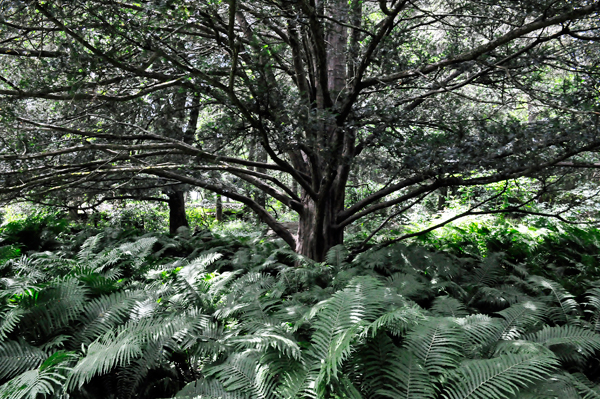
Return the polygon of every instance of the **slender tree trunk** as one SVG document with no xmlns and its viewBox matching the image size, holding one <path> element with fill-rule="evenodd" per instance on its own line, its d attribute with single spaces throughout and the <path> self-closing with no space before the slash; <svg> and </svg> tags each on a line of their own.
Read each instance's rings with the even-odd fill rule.
<svg viewBox="0 0 600 399">
<path fill-rule="evenodd" d="M 256 161 L 266 163 L 267 161 L 267 154 L 265 150 L 260 146 L 256 146 Z M 260 190 L 256 195 L 256 201 L 261 207 L 266 208 L 266 194 Z M 262 168 L 256 168 L 257 172 L 266 173 L 266 169 Z"/>
<path fill-rule="evenodd" d="M 176 234 L 178 228 L 184 226 L 189 227 L 186 215 L 185 208 L 185 203 L 184 192 L 179 190 L 175 190 L 167 194 L 168 198 L 169 214 L 169 230 L 172 235 Z"/>
<path fill-rule="evenodd" d="M 216 214 L 216 218 L 217 222 L 222 222 L 223 220 L 223 213 L 222 198 L 220 194 L 217 194 L 216 199 L 215 210 Z"/>
</svg>

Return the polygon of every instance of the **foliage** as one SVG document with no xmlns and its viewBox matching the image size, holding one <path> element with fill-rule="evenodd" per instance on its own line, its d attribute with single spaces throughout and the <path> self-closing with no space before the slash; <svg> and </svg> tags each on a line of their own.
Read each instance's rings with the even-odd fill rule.
<svg viewBox="0 0 600 399">
<path fill-rule="evenodd" d="M 422 246 L 397 244 L 353 256 L 341 245 L 330 250 L 325 263 L 316 263 L 298 256 L 281 242 L 269 240 L 260 234 L 236 230 L 193 235 L 189 232 L 173 237 L 152 233 L 138 236 L 111 228 L 92 234 L 80 232 L 59 250 L 33 253 L 23 257 L 4 260 L 0 269 L 0 398 L 54 397 L 65 394 L 73 398 L 125 397 L 130 398 L 198 397 L 217 398 L 511 398 L 548 397 L 589 398 L 600 396 L 597 354 L 600 349 L 600 295 L 593 280 L 581 281 L 586 294 L 574 297 L 563 287 L 561 276 L 539 275 L 540 265 L 514 265 L 505 253 L 488 252 L 485 258 L 463 253 L 428 249 Z"/>
</svg>

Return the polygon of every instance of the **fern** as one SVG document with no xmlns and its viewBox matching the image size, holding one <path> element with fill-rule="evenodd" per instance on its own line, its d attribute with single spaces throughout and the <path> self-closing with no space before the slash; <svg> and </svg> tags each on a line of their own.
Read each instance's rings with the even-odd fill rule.
<svg viewBox="0 0 600 399">
<path fill-rule="evenodd" d="M 501 330 L 498 331 L 498 339 L 514 339 L 518 337 L 533 326 L 541 322 L 543 318 L 546 308 L 543 304 L 530 301 L 514 305 L 502 311 L 498 312 L 504 319 Z"/>
<path fill-rule="evenodd" d="M 404 334 L 409 329 L 425 319 L 425 315 L 422 309 L 415 305 L 407 305 L 391 311 L 382 315 L 366 327 L 365 331 L 366 333 L 370 332 L 373 337 L 377 335 L 382 329 L 386 330 L 393 335 L 400 336 Z"/>
<path fill-rule="evenodd" d="M 557 283 L 539 276 L 530 276 L 528 280 L 533 284 L 542 288 L 542 289 L 550 291 L 550 302 L 558 304 L 558 307 L 550 307 L 548 310 L 548 317 L 555 322 L 568 322 L 575 316 L 580 313 L 580 309 L 578 303 L 574 300 L 574 296 L 567 291 Z"/>
<path fill-rule="evenodd" d="M 600 288 L 595 287 L 595 288 L 590 289 L 586 292 L 587 302 L 584 304 L 590 309 L 586 309 L 586 313 L 591 314 L 591 322 L 595 331 L 600 333 Z"/>
<path fill-rule="evenodd" d="M 454 368 L 458 365 L 466 339 L 463 331 L 457 323 L 453 319 L 439 318 L 432 318 L 418 325 L 407 334 L 404 347 L 414 355 L 416 359 L 420 361 L 429 373 L 443 373 L 448 369 Z"/>
<path fill-rule="evenodd" d="M 53 331 L 58 330 L 67 326 L 73 321 L 77 319 L 83 309 L 88 291 L 80 282 L 72 278 L 63 280 L 56 280 L 49 284 L 34 295 L 28 295 L 21 297 L 20 305 L 28 309 L 27 314 L 23 316 L 20 325 L 21 330 L 27 330 L 28 334 L 39 334 L 50 335 Z"/>
<path fill-rule="evenodd" d="M 504 328 L 502 323 L 497 319 L 492 318 L 486 315 L 479 314 L 475 314 L 462 318 L 458 318 L 454 320 L 464 330 L 466 338 L 465 352 L 474 357 L 484 351 L 484 348 L 494 345 L 501 334 L 500 331 Z"/>
<path fill-rule="evenodd" d="M 144 356 L 146 346 L 155 342 L 173 338 L 177 332 L 189 326 L 189 322 L 182 318 L 176 318 L 171 320 L 165 319 L 150 319 L 128 323 L 116 330 L 110 331 L 89 345 L 83 358 L 75 365 L 66 383 L 69 389 L 80 388 L 95 376 L 105 374 L 117 367 L 123 367 L 131 364 L 134 359 Z"/>
<path fill-rule="evenodd" d="M 0 380 L 4 380 L 10 378 L 27 370 L 33 369 L 39 366 L 48 356 L 47 354 L 38 348 L 30 345 L 23 340 L 18 341 L 6 341 L 0 342 Z"/>
<path fill-rule="evenodd" d="M 228 357 L 226 361 L 220 365 L 214 366 L 206 370 L 207 375 L 212 376 L 216 376 L 222 383 L 226 391 L 237 391 L 252 398 L 263 399 L 269 399 L 274 398 L 274 379 L 267 367 L 259 363 L 259 355 L 257 351 L 251 350 L 247 350 Z"/>
<path fill-rule="evenodd" d="M 378 397 L 377 391 L 385 388 L 389 385 L 390 381 L 388 377 L 382 371 L 390 361 L 390 358 L 397 347 L 393 343 L 389 336 L 383 332 L 378 334 L 371 339 L 367 339 L 366 343 L 357 352 L 352 361 L 348 374 L 365 395 L 367 398 L 374 398 Z"/>
<path fill-rule="evenodd" d="M 414 399 L 427 399 L 436 397 L 436 391 L 432 379 L 425 366 L 413 355 L 410 352 L 396 348 L 392 353 L 389 362 L 389 366 L 383 368 L 383 372 L 389 379 L 391 383 L 385 388 L 377 390 L 376 393 L 384 397 Z"/>
<path fill-rule="evenodd" d="M 581 395 L 582 399 L 600 399 L 600 385 L 592 383 L 584 374 L 578 373 L 573 374 L 566 374 L 566 377 L 570 383 L 571 382 L 579 394 Z"/>
<path fill-rule="evenodd" d="M 438 296 L 433 302 L 431 307 L 431 311 L 434 315 L 439 316 L 462 317 L 468 315 L 468 312 L 464 304 L 454 298 L 447 296 Z"/>
<path fill-rule="evenodd" d="M 545 379 L 558 365 L 558 361 L 553 356 L 542 355 L 507 354 L 496 358 L 484 360 L 475 360 L 466 362 L 458 369 L 450 373 L 449 382 L 444 390 L 443 397 L 450 399 L 487 399 L 504 398 L 509 394 L 514 395 L 522 388 L 536 383 Z"/>
<path fill-rule="evenodd" d="M 475 287 L 486 286 L 490 286 L 495 284 L 502 273 L 502 270 L 499 259 L 504 254 L 498 253 L 493 254 L 493 255 L 486 257 L 479 267 L 474 271 L 473 275 L 473 279 L 469 284 Z"/>
<path fill-rule="evenodd" d="M 570 325 L 565 326 L 551 327 L 546 326 L 540 331 L 525 336 L 524 338 L 530 341 L 539 343 L 551 348 L 556 345 L 562 345 L 570 347 L 570 350 L 575 352 L 585 357 L 593 355 L 596 351 L 600 350 L 600 335 L 593 331 L 585 330 L 576 326 Z"/>
<path fill-rule="evenodd" d="M 182 390 L 177 393 L 176 398 L 187 399 L 245 399 L 247 396 L 236 391 L 230 392 L 231 391 L 226 391 L 223 385 L 219 380 L 213 379 L 206 379 L 202 378 L 186 385 Z"/>
<path fill-rule="evenodd" d="M 39 367 L 25 372 L 12 379 L 0 387 L 0 396 L 4 399 L 37 399 L 41 396 L 51 395 L 61 391 L 67 374 L 70 369 L 69 364 L 74 356 L 71 352 L 57 352 L 42 363 Z"/>
<path fill-rule="evenodd" d="M 337 370 L 337 364 L 342 362 L 350 349 L 350 342 L 348 342 L 356 332 L 355 327 L 365 316 L 364 296 L 352 290 L 344 290 L 336 293 L 323 305 L 313 326 L 315 330 L 312 336 L 309 355 L 314 361 L 323 365 L 322 369 L 324 373 L 321 377 L 327 384 Z"/>
<path fill-rule="evenodd" d="M 330 265 L 334 266 L 340 270 L 345 263 L 345 261 L 349 254 L 348 250 L 342 245 L 338 245 L 331 248 L 327 253 L 325 257 L 325 262 Z"/>
<path fill-rule="evenodd" d="M 0 313 L 0 340 L 6 339 L 8 335 L 16 328 L 25 312 L 19 308 L 10 308 Z"/>
<path fill-rule="evenodd" d="M 130 317 L 131 311 L 139 300 L 146 296 L 142 292 L 136 291 L 129 291 L 127 292 L 119 292 L 97 298 L 87 303 L 84 310 L 78 319 L 82 324 L 81 328 L 75 333 L 74 338 L 78 345 L 83 344 L 88 344 L 111 330 L 121 324 Z"/>
</svg>

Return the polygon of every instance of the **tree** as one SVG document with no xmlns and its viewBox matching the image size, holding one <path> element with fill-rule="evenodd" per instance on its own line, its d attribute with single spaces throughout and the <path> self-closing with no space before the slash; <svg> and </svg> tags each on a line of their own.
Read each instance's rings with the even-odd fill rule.
<svg viewBox="0 0 600 399">
<path fill-rule="evenodd" d="M 321 261 L 330 248 L 342 242 L 345 227 L 378 211 L 393 207 L 396 216 L 439 189 L 501 182 L 525 176 L 538 178 L 538 190 L 525 203 L 553 188 L 562 177 L 581 167 L 595 167 L 593 155 L 600 145 L 598 87 L 598 17 L 600 1 L 520 1 L 484 2 L 463 0 L 381 1 L 303 0 L 292 1 L 240 0 L 197 2 L 177 0 L 130 3 L 97 0 L 72 2 L 5 2 L 2 8 L 2 102 L 4 133 L 2 192 L 7 196 L 40 196 L 72 186 L 113 179 L 115 186 L 134 177 L 161 184 L 184 184 L 200 187 L 242 202 L 300 254 Z M 241 181 L 299 213 L 298 234 L 291 233 L 266 210 L 261 196 L 243 191 Z M 347 198 L 347 186 L 369 178 L 380 184 L 377 189 L 359 198 Z M 172 113 L 197 113 L 197 121 L 182 129 L 183 118 Z M 184 135 L 172 135 L 164 120 L 178 120 Z M 485 211 L 523 211 L 522 203 L 506 208 Z M 478 213 L 488 198 L 482 198 L 468 213 Z M 171 108 L 160 105 L 160 99 L 172 104 Z"/>
</svg>

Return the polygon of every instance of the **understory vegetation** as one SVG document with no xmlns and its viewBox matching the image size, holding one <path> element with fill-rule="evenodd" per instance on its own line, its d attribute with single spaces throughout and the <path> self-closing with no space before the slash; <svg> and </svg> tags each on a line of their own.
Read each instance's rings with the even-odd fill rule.
<svg viewBox="0 0 600 399">
<path fill-rule="evenodd" d="M 502 219 L 474 220 L 427 234 L 410 243 L 378 246 L 359 252 L 351 244 L 330 249 L 325 262 L 317 263 L 301 257 L 279 242 L 234 223 L 218 231 L 180 229 L 178 236 L 113 227 L 77 229 L 52 215 L 36 216 L 3 224 L 0 257 L 0 398 L 68 397 L 73 398 L 437 398 L 600 398 L 600 281 L 598 277 L 600 231 L 544 221 L 545 227 L 529 227 Z"/>
</svg>

